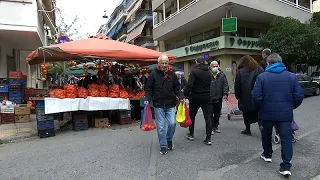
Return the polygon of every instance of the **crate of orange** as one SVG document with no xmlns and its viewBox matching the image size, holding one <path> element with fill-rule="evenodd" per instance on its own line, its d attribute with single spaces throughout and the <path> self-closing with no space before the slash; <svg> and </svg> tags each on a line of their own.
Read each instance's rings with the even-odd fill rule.
<svg viewBox="0 0 320 180">
<path fill-rule="evenodd" d="M 154 121 L 152 117 L 152 114 L 150 106 L 147 104 L 146 106 L 145 104 L 144 110 L 144 114 L 142 120 L 141 127 L 140 127 L 142 131 L 151 131 L 155 129 L 156 129 L 156 127 Z"/>
</svg>

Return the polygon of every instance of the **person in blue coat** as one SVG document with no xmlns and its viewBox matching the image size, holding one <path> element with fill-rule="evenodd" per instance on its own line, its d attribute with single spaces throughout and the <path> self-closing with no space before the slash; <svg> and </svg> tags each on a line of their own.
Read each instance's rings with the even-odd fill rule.
<svg viewBox="0 0 320 180">
<path fill-rule="evenodd" d="M 298 82 L 296 75 L 286 70 L 286 66 L 282 62 L 282 57 L 278 54 L 274 53 L 267 57 L 267 63 L 268 65 L 264 73 L 261 74 L 257 77 L 256 82 L 252 91 L 252 97 L 255 105 L 259 111 L 259 119 L 261 122 L 263 127 L 262 132 L 262 144 L 264 151 L 261 155 L 262 159 L 267 162 L 272 162 L 272 132 L 273 126 L 278 126 L 281 142 L 281 156 L 283 161 L 280 165 L 280 174 L 287 176 L 291 175 L 291 161 L 293 153 L 291 134 L 292 133 L 291 124 L 293 120 L 293 110 L 297 108 L 302 103 L 304 96 L 303 90 Z"/>
</svg>

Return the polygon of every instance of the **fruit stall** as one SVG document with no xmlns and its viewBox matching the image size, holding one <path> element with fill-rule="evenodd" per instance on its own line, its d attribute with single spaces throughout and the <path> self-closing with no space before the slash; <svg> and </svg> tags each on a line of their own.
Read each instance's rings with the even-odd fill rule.
<svg viewBox="0 0 320 180">
<path fill-rule="evenodd" d="M 55 135 L 54 127 L 54 120 L 58 119 L 63 120 L 70 119 L 61 126 L 72 124 L 72 129 L 76 131 L 82 130 L 86 130 L 90 127 L 108 127 L 111 121 L 115 121 L 120 125 L 132 123 L 132 113 L 141 115 L 142 109 L 140 105 L 144 97 L 144 86 L 147 80 L 148 75 L 151 71 L 148 65 L 157 63 L 157 58 L 164 53 L 137 46 L 107 39 L 93 37 L 86 39 L 58 44 L 46 47 L 41 47 L 29 54 L 26 61 L 30 64 L 41 64 L 42 81 L 47 81 L 48 67 L 48 63 L 63 61 L 67 61 L 70 68 L 75 70 L 82 71 L 82 75 L 78 78 L 70 79 L 62 85 L 50 89 L 48 97 L 34 98 L 29 98 L 36 101 L 36 113 L 38 128 L 38 133 L 40 137 L 50 137 Z M 171 63 L 175 61 L 175 56 L 168 55 Z M 81 64 L 82 69 L 75 69 Z"/>
</svg>

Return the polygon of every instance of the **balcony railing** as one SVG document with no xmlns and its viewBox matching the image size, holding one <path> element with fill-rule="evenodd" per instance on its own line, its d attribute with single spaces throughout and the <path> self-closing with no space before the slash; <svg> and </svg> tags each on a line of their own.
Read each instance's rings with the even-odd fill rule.
<svg viewBox="0 0 320 180">
<path fill-rule="evenodd" d="M 194 0 L 192 1 L 185 6 L 180 9 L 174 13 L 167 17 L 163 20 L 158 23 L 159 24 L 154 24 L 153 29 L 154 29 L 160 26 L 166 22 L 167 21 L 171 19 L 179 14 L 184 11 L 191 7 L 200 1 L 202 0 Z M 278 1 L 286 4 L 293 7 L 297 8 L 306 12 L 312 13 L 312 10 L 309 8 L 303 7 L 305 6 L 297 5 L 297 4 L 292 2 L 288 0 L 276 0 Z"/>
<path fill-rule="evenodd" d="M 307 12 L 312 13 L 312 10 L 309 8 L 307 8 L 303 6 L 297 4 L 288 0 L 277 0 L 280 2 L 284 3 L 288 5 L 299 9 Z"/>
<path fill-rule="evenodd" d="M 112 28 L 121 20 L 123 16 L 127 16 L 127 14 L 126 10 L 121 10 L 118 15 L 113 21 L 111 25 L 106 31 L 108 34 Z"/>
<path fill-rule="evenodd" d="M 154 45 L 154 40 L 151 38 L 141 38 L 137 40 L 135 40 L 135 45 L 140 46 L 142 46 L 146 44 Z"/>
<path fill-rule="evenodd" d="M 150 10 L 141 10 L 140 11 L 139 10 L 135 16 L 135 17 L 134 21 L 130 22 L 127 27 L 128 30 L 132 29 L 135 25 L 136 26 L 139 21 L 146 16 L 150 16 L 152 21 L 152 11 Z"/>
</svg>

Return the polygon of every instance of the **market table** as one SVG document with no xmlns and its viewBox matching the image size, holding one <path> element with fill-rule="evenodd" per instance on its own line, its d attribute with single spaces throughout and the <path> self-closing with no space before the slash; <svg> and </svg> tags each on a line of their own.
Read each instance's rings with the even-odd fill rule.
<svg viewBox="0 0 320 180">
<path fill-rule="evenodd" d="M 118 98 L 98 97 L 89 97 L 87 98 L 77 98 L 73 99 L 67 98 L 63 99 L 55 98 L 44 98 L 45 108 L 45 114 L 51 114 L 64 112 L 79 111 L 89 111 L 110 110 L 130 110 L 131 108 L 129 99 Z"/>
</svg>

